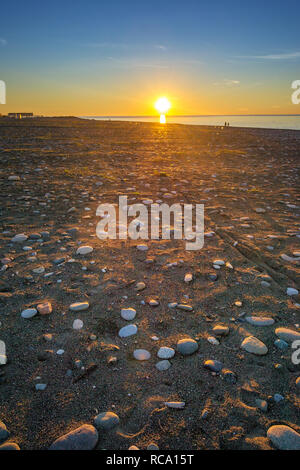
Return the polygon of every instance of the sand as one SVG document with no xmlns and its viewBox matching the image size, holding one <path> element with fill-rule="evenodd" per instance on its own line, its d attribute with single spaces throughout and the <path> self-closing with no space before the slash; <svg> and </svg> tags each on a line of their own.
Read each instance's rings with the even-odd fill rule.
<svg viewBox="0 0 300 470">
<path fill-rule="evenodd" d="M 98 449 L 128 449 L 131 444 L 143 449 L 153 442 L 161 449 L 270 449 L 274 446 L 266 434 L 271 425 L 286 424 L 299 433 L 299 389 L 296 384 L 300 366 L 291 362 L 291 347 L 283 351 L 274 346 L 276 328 L 283 327 L 298 331 L 300 322 L 299 295 L 287 296 L 287 288 L 299 288 L 299 262 L 293 254 L 300 251 L 299 208 L 300 131 L 295 131 L 111 122 L 86 121 L 74 118 L 17 120 L 0 119 L 1 208 L 0 255 L 9 258 L 0 274 L 0 339 L 6 343 L 7 364 L 0 367 L 0 417 L 21 449 L 47 449 L 55 439 L 83 424 L 92 424 L 97 413 L 111 411 L 119 415 L 119 425 L 111 430 L 99 432 Z M 96 209 L 100 202 L 118 203 L 118 195 L 127 195 L 131 202 L 162 199 L 167 202 L 205 203 L 205 232 L 214 232 L 199 251 L 186 251 L 182 240 L 104 241 L 96 238 Z M 198 341 L 198 351 L 188 357 L 177 351 L 168 370 L 160 371 L 155 367 L 159 347 L 176 348 L 177 341 L 187 337 Z M 259 356 L 241 349 L 241 342 L 252 335 L 267 345 L 268 353 Z M 236 377 L 236 383 L 227 382 L 221 372 L 213 372 L 202 365 L 205 360 L 217 360 Z M 53 312 L 24 319 L 20 312 L 46 302 L 51 302 Z M 13 236 L 23 233 L 27 235 L 49 231 L 49 239 L 10 242 Z M 120 339 L 118 330 L 129 323 L 138 325 L 138 334 Z M 274 325 L 257 326 L 245 320 L 249 316 L 274 318 Z M 137 316 L 130 323 L 121 317 L 121 308 L 135 308 Z M 134 360 L 134 349 L 146 349 L 152 356 L 147 360 Z M 69 305 L 76 302 L 89 302 L 85 311 L 70 311 Z M 229 327 L 228 335 L 218 336 L 212 331 L 217 324 Z M 84 256 L 76 254 L 79 242 L 94 249 Z M 171 302 L 191 304 L 193 311 L 168 307 Z M 185 407 L 169 408 L 165 402 L 185 402 Z M 223 260 L 229 264 L 214 270 L 214 260 Z M 75 319 L 83 320 L 83 328 L 75 330 L 72 326 Z M 266 400 L 268 411 L 259 409 L 257 400 Z M 149 246 L 145 252 L 135 249 L 140 242 Z M 154 308 L 146 302 L 156 298 L 160 304 Z M 36 383 L 47 384 L 46 390 L 35 390 Z M 285 399 L 276 403 L 274 394 L 281 394 Z M 184 282 L 185 274 L 193 275 L 192 282 Z M 138 282 L 144 282 L 145 288 L 137 291 Z M 38 267 L 44 267 L 44 272 L 32 273 Z M 66 231 L 78 227 L 77 235 Z M 52 262 L 59 258 L 65 258 L 59 265 Z M 31 246 L 33 251 L 23 251 L 24 246 Z M 217 281 L 211 280 L 210 274 L 217 274 Z M 282 259 L 283 254 L 291 257 L 292 261 Z M 166 192 L 174 197 L 163 199 Z M 214 336 L 220 344 L 209 341 Z"/>
</svg>

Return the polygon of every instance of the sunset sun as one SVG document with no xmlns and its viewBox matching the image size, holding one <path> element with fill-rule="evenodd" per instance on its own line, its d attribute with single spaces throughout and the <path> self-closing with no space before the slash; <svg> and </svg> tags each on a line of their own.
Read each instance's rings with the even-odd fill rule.
<svg viewBox="0 0 300 470">
<path fill-rule="evenodd" d="M 161 114 L 165 114 L 170 108 L 171 107 L 171 103 L 169 101 L 166 97 L 160 97 L 155 103 L 155 107 L 157 111 Z"/>
</svg>

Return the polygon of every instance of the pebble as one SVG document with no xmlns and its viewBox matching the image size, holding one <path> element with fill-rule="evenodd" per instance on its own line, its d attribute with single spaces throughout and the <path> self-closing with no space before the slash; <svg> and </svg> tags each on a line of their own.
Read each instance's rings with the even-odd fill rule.
<svg viewBox="0 0 300 470">
<path fill-rule="evenodd" d="M 5 365 L 7 363 L 6 348 L 5 342 L 2 340 L 0 340 L 0 365 Z"/>
<path fill-rule="evenodd" d="M 191 273 L 187 273 L 186 275 L 185 273 L 184 282 L 186 283 L 190 283 L 193 279 L 193 275 Z"/>
<path fill-rule="evenodd" d="M 156 367 L 159 371 L 163 371 L 168 370 L 171 366 L 171 365 L 170 361 L 166 360 L 161 360 L 163 361 L 160 361 L 156 363 Z"/>
<path fill-rule="evenodd" d="M 128 450 L 140 450 L 137 446 L 133 445 L 129 447 Z"/>
<path fill-rule="evenodd" d="M 129 321 L 134 319 L 136 315 L 136 310 L 132 308 L 124 308 L 122 309 L 121 310 L 121 317 L 126 320 Z"/>
<path fill-rule="evenodd" d="M 231 384 L 235 384 L 237 382 L 237 378 L 236 374 L 232 371 L 228 369 L 222 369 L 221 373 L 223 378 L 227 383 Z"/>
<path fill-rule="evenodd" d="M 274 342 L 274 347 L 275 345 L 278 349 L 282 350 L 284 350 L 288 349 L 289 346 L 287 342 L 281 339 L 276 339 Z"/>
<path fill-rule="evenodd" d="M 41 391 L 45 390 L 47 386 L 47 384 L 39 383 L 38 382 L 35 386 L 36 390 Z"/>
<path fill-rule="evenodd" d="M 136 248 L 140 251 L 146 251 L 148 250 L 148 246 L 144 244 L 139 244 L 141 245 L 137 245 Z"/>
<path fill-rule="evenodd" d="M 203 362 L 204 368 L 208 369 L 213 372 L 219 372 L 222 370 L 223 366 L 223 365 L 220 361 L 214 360 L 207 360 Z"/>
<path fill-rule="evenodd" d="M 155 443 L 151 443 L 147 446 L 147 450 L 159 450 L 159 448 Z"/>
<path fill-rule="evenodd" d="M 141 291 L 145 289 L 146 288 L 146 284 L 143 282 L 138 282 L 136 285 L 136 289 L 137 291 Z"/>
<path fill-rule="evenodd" d="M 188 311 L 192 311 L 193 309 L 193 307 L 189 305 L 185 304 L 178 304 L 177 307 L 178 308 L 181 310 Z"/>
<path fill-rule="evenodd" d="M 209 279 L 212 281 L 216 281 L 218 279 L 218 275 L 216 274 L 212 274 L 212 273 L 208 275 Z"/>
<path fill-rule="evenodd" d="M 298 377 L 297 377 L 295 382 L 297 389 L 299 389 L 300 391 L 300 376 Z"/>
<path fill-rule="evenodd" d="M 185 402 L 164 402 L 164 405 L 168 407 L 168 408 L 179 409 L 183 409 L 185 406 Z"/>
<path fill-rule="evenodd" d="M 35 316 L 38 312 L 35 308 L 30 308 L 23 310 L 21 313 L 21 317 L 25 319 L 29 319 Z"/>
<path fill-rule="evenodd" d="M 271 441 L 276 448 L 280 450 L 300 450 L 300 434 L 290 427 L 285 425 L 274 425 L 269 428 L 267 432 L 267 436 Z"/>
<path fill-rule="evenodd" d="M 95 448 L 97 444 L 98 440 L 98 433 L 95 427 L 87 424 L 83 424 L 83 425 L 73 430 L 57 439 L 50 447 L 50 450 L 91 450 Z"/>
<path fill-rule="evenodd" d="M 263 317 L 249 316 L 245 317 L 245 318 L 248 323 L 254 326 L 270 326 L 274 324 L 275 322 L 275 320 L 271 318 L 267 317 Z"/>
<path fill-rule="evenodd" d="M 40 267 L 33 269 L 33 273 L 37 274 L 41 274 L 45 272 L 45 268 L 43 267 Z"/>
<path fill-rule="evenodd" d="M 224 336 L 228 335 L 229 331 L 229 327 L 222 325 L 218 324 L 214 326 L 212 331 L 213 331 L 214 334 L 218 336 Z"/>
<path fill-rule="evenodd" d="M 297 289 L 289 287 L 288 289 L 287 287 L 287 295 L 291 296 L 298 295 L 299 293 L 299 291 Z"/>
<path fill-rule="evenodd" d="M 52 306 L 50 302 L 45 302 L 41 304 L 39 304 L 37 305 L 37 309 L 40 314 L 43 315 L 50 314 L 52 311 Z"/>
<path fill-rule="evenodd" d="M 133 355 L 135 359 L 140 361 L 149 360 L 151 356 L 150 352 L 144 349 L 136 349 L 133 354 Z"/>
<path fill-rule="evenodd" d="M 248 336 L 250 337 L 245 338 L 241 344 L 241 348 L 245 350 L 250 353 L 258 355 L 263 355 L 267 354 L 268 350 L 267 346 L 261 341 L 257 338 L 253 336 Z"/>
<path fill-rule="evenodd" d="M 137 326 L 134 324 L 130 324 L 132 325 L 128 325 L 120 329 L 118 335 L 122 338 L 130 336 L 136 334 L 138 330 Z"/>
<path fill-rule="evenodd" d="M 28 238 L 28 236 L 24 234 L 18 234 L 14 236 L 11 240 L 13 242 L 17 243 L 21 243 L 27 240 Z"/>
<path fill-rule="evenodd" d="M 97 415 L 94 419 L 94 424 L 97 429 L 100 429 L 109 430 L 113 428 L 118 425 L 120 420 L 119 419 L 118 415 L 113 412 L 108 411 L 106 412 L 102 412 Z"/>
<path fill-rule="evenodd" d="M 77 249 L 76 254 L 79 255 L 85 255 L 91 253 L 93 250 L 94 249 L 90 246 L 81 246 Z"/>
<path fill-rule="evenodd" d="M 87 302 L 78 302 L 70 305 L 69 309 L 72 311 L 81 311 L 85 310 L 89 308 L 89 303 Z"/>
<path fill-rule="evenodd" d="M 218 259 L 213 261 L 213 265 L 220 266 L 226 265 L 225 264 L 224 260 L 220 260 Z"/>
<path fill-rule="evenodd" d="M 184 355 L 190 355 L 192 354 L 198 350 L 198 343 L 194 340 L 189 338 L 186 338 L 179 340 L 177 344 L 177 348 L 180 353 Z"/>
<path fill-rule="evenodd" d="M 278 403 L 284 400 L 284 398 L 281 394 L 277 393 L 273 395 L 275 396 L 273 397 L 275 402 Z"/>
<path fill-rule="evenodd" d="M 74 319 L 73 326 L 72 324 L 73 329 L 77 330 L 82 329 L 83 325 L 83 321 L 80 319 L 76 319 L 75 321 Z"/>
<path fill-rule="evenodd" d="M 155 299 L 150 299 L 148 302 L 149 305 L 154 307 L 159 305 L 159 301 Z"/>
<path fill-rule="evenodd" d="M 207 341 L 211 344 L 215 345 L 219 345 L 220 343 L 215 337 L 211 336 L 209 336 L 208 338 L 207 336 Z"/>
<path fill-rule="evenodd" d="M 160 347 L 159 352 L 158 350 L 157 356 L 161 359 L 169 359 L 175 356 L 175 351 L 173 348 L 167 347 Z"/>
<path fill-rule="evenodd" d="M 268 405 L 267 401 L 266 401 L 262 399 L 257 398 L 256 400 L 255 398 L 255 402 L 258 408 L 261 409 L 261 410 L 266 412 L 268 409 Z"/>
<path fill-rule="evenodd" d="M 292 343 L 293 341 L 300 340 L 300 332 L 295 331 L 287 328 L 279 327 L 280 328 L 276 328 L 275 333 L 279 338 L 288 343 Z"/>
</svg>

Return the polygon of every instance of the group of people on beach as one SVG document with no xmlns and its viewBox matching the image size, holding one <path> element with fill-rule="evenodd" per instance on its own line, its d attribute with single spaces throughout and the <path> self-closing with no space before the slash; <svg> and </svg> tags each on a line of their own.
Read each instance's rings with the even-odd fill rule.
<svg viewBox="0 0 300 470">
<path fill-rule="evenodd" d="M 227 122 L 225 121 L 224 127 L 229 127 L 229 122 Z"/>
</svg>

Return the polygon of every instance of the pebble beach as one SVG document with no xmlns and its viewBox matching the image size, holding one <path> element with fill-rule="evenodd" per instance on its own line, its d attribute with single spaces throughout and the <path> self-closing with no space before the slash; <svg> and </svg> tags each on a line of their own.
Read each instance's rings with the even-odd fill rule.
<svg viewBox="0 0 300 470">
<path fill-rule="evenodd" d="M 31 450 L 55 449 L 268 450 L 300 450 L 300 361 L 293 359 L 293 344 L 300 340 L 300 131 L 130 122 L 84 120 L 71 118 L 0 119 L 1 222 L 0 235 L 0 449 Z M 203 248 L 197 251 L 185 250 L 185 240 L 101 240 L 96 236 L 97 208 L 100 203 L 117 204 L 120 195 L 126 195 L 129 203 L 173 203 L 204 204 L 205 230 Z"/>
</svg>

